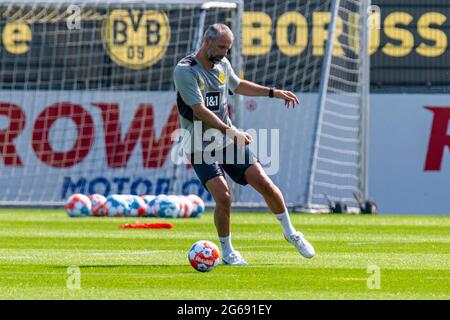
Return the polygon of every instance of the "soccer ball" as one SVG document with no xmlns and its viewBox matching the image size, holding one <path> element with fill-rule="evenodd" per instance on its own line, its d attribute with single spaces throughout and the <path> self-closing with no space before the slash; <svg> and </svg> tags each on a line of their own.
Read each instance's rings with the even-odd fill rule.
<svg viewBox="0 0 450 320">
<path fill-rule="evenodd" d="M 115 194 L 107 197 L 106 202 L 104 206 L 104 212 L 105 216 L 117 217 L 121 217 L 129 214 L 130 209 L 128 203 L 124 197 L 120 195 Z"/>
<path fill-rule="evenodd" d="M 157 196 L 151 195 L 143 195 L 145 196 L 141 196 L 146 203 L 147 205 L 146 209 L 145 216 L 152 217 L 157 217 L 157 212 L 155 211 L 155 207 Z"/>
<path fill-rule="evenodd" d="M 158 217 L 165 218 L 172 218 L 177 217 L 180 209 L 180 205 L 178 201 L 174 201 L 174 199 L 162 194 L 157 196 L 154 200 L 154 204 L 153 205 L 154 211 Z"/>
<path fill-rule="evenodd" d="M 89 216 L 91 213 L 91 202 L 88 197 L 82 194 L 72 194 L 67 200 L 65 206 L 65 208 L 67 212 L 70 217 L 74 217 Z"/>
<path fill-rule="evenodd" d="M 92 205 L 91 211 L 93 216 L 104 216 L 103 207 L 106 202 L 106 198 L 103 195 L 97 194 L 93 194 L 88 196 L 91 202 L 91 207 Z"/>
<path fill-rule="evenodd" d="M 186 197 L 191 201 L 192 205 L 192 210 L 191 217 L 196 217 L 202 214 L 205 210 L 205 206 L 204 202 L 199 196 L 194 194 L 191 194 Z"/>
<path fill-rule="evenodd" d="M 138 217 L 144 216 L 146 215 L 146 211 L 147 205 L 143 199 L 141 197 L 137 196 L 132 196 L 126 199 L 129 205 L 130 209 L 129 213 L 128 214 L 129 216 Z"/>
<path fill-rule="evenodd" d="M 155 198 L 157 197 L 154 195 L 141 195 L 140 197 L 142 198 L 147 205 L 149 205 L 150 202 Z"/>
<path fill-rule="evenodd" d="M 186 218 L 190 217 L 193 211 L 193 205 L 190 199 L 186 196 L 183 196 L 183 195 L 179 197 L 182 204 L 182 207 L 183 209 L 180 215 L 181 218 Z"/>
<path fill-rule="evenodd" d="M 220 256 L 220 252 L 217 246 L 213 243 L 207 240 L 200 240 L 192 245 L 189 251 L 188 258 L 191 265 L 194 269 L 200 272 L 207 272 L 211 271 L 219 264 Z"/>
<path fill-rule="evenodd" d="M 146 203 L 144 216 L 149 217 L 147 216 L 154 217 L 155 215 L 155 214 L 153 210 L 153 206 L 154 202 L 153 200 L 157 197 L 154 195 L 142 195 L 140 196 L 145 203 L 145 205 Z"/>
<path fill-rule="evenodd" d="M 176 195 L 169 195 L 168 194 L 167 199 L 173 203 L 174 203 L 177 208 L 177 210 L 173 211 L 171 216 L 167 216 L 170 218 L 176 218 L 181 217 L 184 211 L 184 207 L 182 202 L 178 196 Z"/>
</svg>

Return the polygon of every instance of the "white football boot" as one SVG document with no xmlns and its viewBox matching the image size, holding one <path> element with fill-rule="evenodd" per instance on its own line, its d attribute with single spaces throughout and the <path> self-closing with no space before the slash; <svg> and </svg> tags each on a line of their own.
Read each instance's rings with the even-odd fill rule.
<svg viewBox="0 0 450 320">
<path fill-rule="evenodd" d="M 242 257 L 238 251 L 234 251 L 232 252 L 226 256 L 222 257 L 223 266 L 224 265 L 228 265 L 243 266 L 247 266 L 248 264 Z"/>
<path fill-rule="evenodd" d="M 310 259 L 315 256 L 315 250 L 313 246 L 305 239 L 303 233 L 297 231 L 297 232 L 293 234 L 288 237 L 285 236 L 285 239 L 296 247 L 300 254 L 306 258 Z"/>
</svg>

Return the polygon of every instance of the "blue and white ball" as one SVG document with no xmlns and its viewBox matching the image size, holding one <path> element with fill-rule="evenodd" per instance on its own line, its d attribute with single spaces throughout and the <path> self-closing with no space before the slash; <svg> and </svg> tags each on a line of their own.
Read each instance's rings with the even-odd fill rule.
<svg viewBox="0 0 450 320">
<path fill-rule="evenodd" d="M 192 210 L 191 217 L 197 217 L 201 215 L 205 210 L 205 206 L 204 202 L 199 196 L 194 194 L 191 194 L 186 197 L 191 201 L 192 205 Z"/>
<path fill-rule="evenodd" d="M 142 198 L 147 205 L 149 205 L 150 201 L 151 201 L 157 197 L 154 195 L 141 195 L 140 197 Z"/>
<path fill-rule="evenodd" d="M 165 218 L 176 218 L 178 215 L 180 211 L 180 205 L 179 201 L 174 201 L 173 197 L 169 198 L 168 196 L 164 195 L 159 195 L 155 198 L 154 203 L 154 210 L 158 217 Z"/>
<path fill-rule="evenodd" d="M 157 217 L 157 215 L 156 208 L 155 208 L 157 196 L 151 195 L 146 195 L 142 197 L 147 204 L 145 215 L 145 216 L 150 217 Z"/>
<path fill-rule="evenodd" d="M 174 215 L 170 217 L 172 218 L 178 218 L 182 216 L 184 211 L 184 206 L 179 196 L 175 195 L 168 195 L 167 197 L 169 201 L 174 202 L 178 209 L 172 214 Z"/>
<path fill-rule="evenodd" d="M 129 215 L 130 209 L 129 205 L 127 201 L 123 196 L 114 194 L 116 195 L 114 195 L 108 196 L 106 202 L 104 206 L 104 212 L 105 216 L 116 217 L 122 217 L 128 215 Z"/>
<path fill-rule="evenodd" d="M 129 214 L 127 215 L 134 217 L 141 217 L 146 215 L 146 211 L 147 205 L 143 199 L 141 197 L 137 196 L 131 196 L 130 200 L 128 202 L 130 209 Z"/>
</svg>

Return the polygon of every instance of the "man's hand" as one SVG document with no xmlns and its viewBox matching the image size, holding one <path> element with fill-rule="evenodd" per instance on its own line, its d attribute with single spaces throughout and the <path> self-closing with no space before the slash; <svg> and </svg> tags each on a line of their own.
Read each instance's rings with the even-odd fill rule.
<svg viewBox="0 0 450 320">
<path fill-rule="evenodd" d="M 276 98 L 285 100 L 285 105 L 288 109 L 292 104 L 292 108 L 296 107 L 295 106 L 295 104 L 299 104 L 299 98 L 293 93 L 292 92 L 283 90 L 275 89 L 274 92 L 274 97 Z"/>
<path fill-rule="evenodd" d="M 242 80 L 238 86 L 235 90 L 235 93 L 240 94 L 247 96 L 268 96 L 268 90 L 269 88 L 246 80 Z M 274 89 L 274 98 L 282 99 L 285 101 L 285 105 L 288 109 L 292 105 L 293 109 L 295 106 L 295 104 L 299 104 L 299 98 L 293 93 L 289 91 Z"/>
<path fill-rule="evenodd" d="M 251 135 L 245 132 L 239 130 L 233 126 L 230 127 L 230 128 L 226 130 L 226 135 L 233 140 L 234 143 L 240 146 L 246 145 L 252 143 L 253 139 Z"/>
</svg>

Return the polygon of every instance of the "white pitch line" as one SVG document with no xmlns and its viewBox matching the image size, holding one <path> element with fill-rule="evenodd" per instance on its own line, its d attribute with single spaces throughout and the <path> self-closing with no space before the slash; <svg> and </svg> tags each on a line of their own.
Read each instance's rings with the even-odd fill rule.
<svg viewBox="0 0 450 320">
<path fill-rule="evenodd" d="M 429 280 L 450 280 L 450 277 L 427 277 L 424 279 Z"/>
<path fill-rule="evenodd" d="M 363 245 L 382 244 L 392 244 L 411 243 L 429 243 L 433 241 L 414 240 L 403 240 L 401 241 L 376 241 L 358 242 L 350 242 L 347 244 L 352 245 Z"/>
<path fill-rule="evenodd" d="M 108 252 L 99 252 L 89 253 L 88 255 L 92 256 L 113 255 L 138 255 L 152 254 L 161 253 L 172 252 L 172 250 L 148 250 L 146 251 L 124 251 L 112 252 L 114 251 Z"/>
<path fill-rule="evenodd" d="M 333 277 L 335 278 L 330 278 L 330 280 L 341 281 L 365 281 L 368 279 L 366 278 L 344 278 L 346 277 L 341 278 Z"/>
<path fill-rule="evenodd" d="M 241 248 L 272 248 L 276 249 L 290 247 L 286 245 L 273 246 L 275 245 L 269 246 L 270 245 L 266 246 L 262 245 L 258 246 L 248 246 L 242 245 L 238 247 Z"/>
<path fill-rule="evenodd" d="M 164 274 L 132 273 L 122 273 L 116 272 L 112 273 L 110 272 L 106 273 L 92 272 L 86 272 L 81 269 L 80 277 L 87 276 L 119 276 L 142 277 L 162 277 L 187 276 L 197 276 L 197 273 L 178 273 Z M 2 275 L 54 275 L 67 276 L 67 273 L 63 272 L 3 272 Z M 227 277 L 229 276 L 231 275 L 227 275 Z"/>
</svg>

